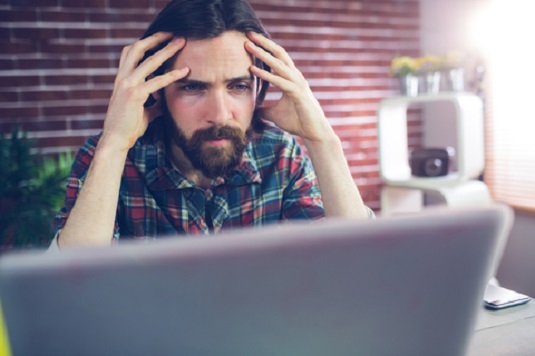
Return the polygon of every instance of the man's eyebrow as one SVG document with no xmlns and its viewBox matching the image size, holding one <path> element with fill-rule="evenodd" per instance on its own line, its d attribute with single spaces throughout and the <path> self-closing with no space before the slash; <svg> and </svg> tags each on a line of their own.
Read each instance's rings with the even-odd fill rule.
<svg viewBox="0 0 535 356">
<path fill-rule="evenodd" d="M 208 83 L 198 80 L 196 80 L 187 78 L 183 78 L 176 81 L 175 82 L 175 83 L 184 84 L 192 84 L 201 85 L 205 85 Z"/>
<path fill-rule="evenodd" d="M 205 81 L 188 78 L 183 78 L 178 80 L 174 83 L 185 84 L 205 85 L 209 85 L 211 83 Z M 252 74 L 248 75 L 245 75 L 232 78 L 225 80 L 225 83 L 229 83 L 241 81 L 251 81 L 255 80 Z"/>
<path fill-rule="evenodd" d="M 231 83 L 229 82 L 244 81 L 253 81 L 254 79 L 253 75 L 251 74 L 247 75 L 245 75 L 229 79 L 224 82 L 226 82 Z"/>
</svg>

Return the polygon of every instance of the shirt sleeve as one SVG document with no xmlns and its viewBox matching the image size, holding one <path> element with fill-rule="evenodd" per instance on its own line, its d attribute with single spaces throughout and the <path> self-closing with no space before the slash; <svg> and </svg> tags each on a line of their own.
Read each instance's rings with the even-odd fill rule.
<svg viewBox="0 0 535 356">
<path fill-rule="evenodd" d="M 316 220 L 323 219 L 325 215 L 319 187 L 317 179 L 311 163 L 308 157 L 303 153 L 301 148 L 298 143 L 294 140 L 292 145 L 290 145 L 284 155 L 284 162 L 279 164 L 287 170 L 288 183 L 284 190 L 283 208 L 282 217 L 283 220 L 297 219 Z"/>
<path fill-rule="evenodd" d="M 288 157 L 289 158 L 287 162 L 291 178 L 289 186 L 285 189 L 285 197 L 283 207 L 283 219 L 301 219 L 316 220 L 323 219 L 325 216 L 321 194 L 317 178 L 310 160 L 302 151 L 301 147 L 295 142 Z M 375 214 L 369 207 L 365 206 L 369 219 L 375 218 Z"/>
</svg>

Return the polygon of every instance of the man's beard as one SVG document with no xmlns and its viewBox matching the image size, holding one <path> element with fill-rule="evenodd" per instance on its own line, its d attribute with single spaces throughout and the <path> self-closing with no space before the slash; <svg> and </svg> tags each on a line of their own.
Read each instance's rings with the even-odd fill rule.
<svg viewBox="0 0 535 356">
<path fill-rule="evenodd" d="M 169 116 L 166 120 L 170 121 L 171 125 L 165 125 L 171 130 L 172 140 L 183 152 L 194 168 L 201 171 L 204 176 L 212 179 L 226 175 L 240 163 L 247 143 L 252 131 L 250 128 L 244 133 L 240 129 L 227 126 L 214 126 L 204 129 L 195 131 L 189 140 L 185 134 L 175 123 Z M 222 146 L 210 146 L 206 141 L 224 139 L 229 140 L 229 144 Z"/>
</svg>

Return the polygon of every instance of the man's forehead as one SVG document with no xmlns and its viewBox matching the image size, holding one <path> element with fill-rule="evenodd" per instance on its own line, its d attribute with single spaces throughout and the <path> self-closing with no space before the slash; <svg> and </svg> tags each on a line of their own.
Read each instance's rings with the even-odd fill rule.
<svg viewBox="0 0 535 356">
<path fill-rule="evenodd" d="M 186 66 L 190 68 L 190 75 L 195 76 L 209 73 L 214 74 L 218 72 L 225 72 L 225 77 L 242 77 L 250 74 L 249 69 L 253 62 L 251 55 L 245 49 L 244 45 L 247 40 L 246 36 L 239 32 L 233 31 L 229 31 L 215 38 L 199 40 L 188 40 L 184 48 L 178 53 L 173 64 L 173 68 L 181 68 Z"/>
</svg>

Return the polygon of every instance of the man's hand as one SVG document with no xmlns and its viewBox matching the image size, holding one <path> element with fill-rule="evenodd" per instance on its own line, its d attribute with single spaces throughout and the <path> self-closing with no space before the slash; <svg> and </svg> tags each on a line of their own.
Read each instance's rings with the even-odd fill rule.
<svg viewBox="0 0 535 356">
<path fill-rule="evenodd" d="M 173 82 L 186 76 L 190 72 L 188 68 L 174 70 L 160 76 L 152 76 L 153 72 L 185 46 L 185 40 L 180 38 L 174 39 L 163 48 L 139 64 L 146 52 L 171 39 L 172 33 L 157 33 L 123 49 L 113 92 L 105 119 L 103 132 L 96 149 L 84 182 L 74 206 L 59 237 L 58 243 L 61 248 L 71 246 L 110 245 L 113 235 L 119 190 L 127 153 L 139 137 L 143 135 L 151 121 L 160 114 L 160 104 L 145 108 L 144 104 L 150 95 Z"/>
<path fill-rule="evenodd" d="M 144 104 L 150 95 L 165 87 L 171 83 L 186 76 L 189 71 L 188 67 L 170 71 L 160 76 L 156 76 L 147 80 L 166 60 L 170 58 L 185 46 L 186 41 L 182 38 L 176 38 L 172 40 L 163 48 L 139 64 L 141 60 L 147 51 L 172 38 L 173 34 L 160 32 L 141 40 L 123 49 L 120 59 L 119 67 L 104 124 L 103 133 L 101 140 L 102 144 L 112 144 L 118 149 L 127 150 L 133 146 L 137 139 L 143 135 L 147 128 L 149 123 L 161 113 L 160 105 L 154 105 L 145 109 Z"/>
<path fill-rule="evenodd" d="M 261 60 L 272 68 L 273 74 L 255 66 L 251 66 L 251 72 L 256 76 L 271 83 L 282 91 L 283 95 L 274 106 L 263 109 L 263 118 L 271 121 L 284 130 L 300 137 L 306 141 L 315 142 L 333 137 L 334 132 L 329 124 L 319 103 L 313 94 L 306 80 L 286 51 L 282 47 L 260 34 L 251 31 L 247 36 L 251 41 L 246 43 L 245 47 L 252 56 Z"/>
<path fill-rule="evenodd" d="M 280 46 L 260 34 L 251 32 L 247 35 L 251 41 L 246 42 L 245 47 L 252 56 L 261 60 L 272 68 L 273 74 L 255 66 L 250 67 L 251 72 L 256 76 L 271 83 L 282 91 L 282 97 L 274 106 L 263 109 L 264 118 L 274 123 L 282 129 L 302 138 L 307 148 L 315 171 L 317 176 L 327 217 L 337 217 L 368 218 L 368 213 L 353 179 L 345 158 L 341 142 L 328 122 L 322 109 L 301 72 L 296 67 L 287 52 Z"/>
</svg>

